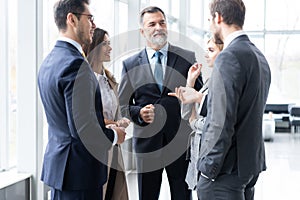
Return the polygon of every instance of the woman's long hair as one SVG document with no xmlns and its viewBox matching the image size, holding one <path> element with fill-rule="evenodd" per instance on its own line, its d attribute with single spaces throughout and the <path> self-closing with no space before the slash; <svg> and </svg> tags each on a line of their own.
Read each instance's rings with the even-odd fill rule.
<svg viewBox="0 0 300 200">
<path fill-rule="evenodd" d="M 96 28 L 93 35 L 92 42 L 90 45 L 84 47 L 84 51 L 87 56 L 88 62 L 90 63 L 91 67 L 96 66 L 97 66 L 98 62 L 102 62 L 100 60 L 101 49 L 105 34 L 109 35 L 107 31 L 99 28 Z M 112 73 L 104 67 L 104 71 L 107 77 L 112 85 L 111 85 L 114 89 L 114 87 L 117 83 Z"/>
</svg>

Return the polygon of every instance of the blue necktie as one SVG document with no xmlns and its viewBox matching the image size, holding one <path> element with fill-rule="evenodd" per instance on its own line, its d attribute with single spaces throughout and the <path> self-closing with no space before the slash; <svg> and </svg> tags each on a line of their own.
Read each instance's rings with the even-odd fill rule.
<svg viewBox="0 0 300 200">
<path fill-rule="evenodd" d="M 162 53 L 158 51 L 156 51 L 154 55 L 155 57 L 155 59 L 156 63 L 155 61 L 154 77 L 156 81 L 161 92 L 162 92 L 163 80 L 163 71 L 161 61 L 160 55 L 161 57 Z"/>
</svg>

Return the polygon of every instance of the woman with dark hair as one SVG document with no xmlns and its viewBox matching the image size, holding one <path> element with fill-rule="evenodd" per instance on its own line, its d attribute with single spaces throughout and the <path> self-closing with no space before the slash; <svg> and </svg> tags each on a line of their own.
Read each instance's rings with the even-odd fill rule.
<svg viewBox="0 0 300 200">
<path fill-rule="evenodd" d="M 93 36 L 93 40 L 91 44 L 85 47 L 85 52 L 87 55 L 88 62 L 89 62 L 99 83 L 100 88 L 103 107 L 103 112 L 105 124 L 109 127 L 112 126 L 122 127 L 126 128 L 131 121 L 126 118 L 122 118 L 119 109 L 119 104 L 117 92 L 118 84 L 115 78 L 111 72 L 103 66 L 103 62 L 110 62 L 110 53 L 112 49 L 110 43 L 108 32 L 99 28 L 95 28 Z M 115 145 L 110 151 L 109 154 L 108 167 L 109 165 L 108 174 L 108 180 L 103 189 L 103 196 L 105 200 L 110 200 L 114 199 L 121 200 L 127 200 L 128 198 L 127 184 L 126 182 L 124 170 L 124 165 L 121 153 L 121 150 L 119 146 Z"/>
</svg>

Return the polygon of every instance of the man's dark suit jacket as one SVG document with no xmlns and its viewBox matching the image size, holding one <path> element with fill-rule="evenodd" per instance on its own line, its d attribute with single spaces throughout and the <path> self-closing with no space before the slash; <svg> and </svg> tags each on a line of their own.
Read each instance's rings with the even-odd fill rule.
<svg viewBox="0 0 300 200">
<path fill-rule="evenodd" d="M 229 174 L 233 171 L 237 171 L 239 176 L 257 175 L 262 171 L 266 169 L 264 142 L 262 136 L 262 127 L 263 115 L 269 89 L 271 78 L 269 66 L 263 54 L 250 41 L 246 35 L 241 35 L 233 40 L 218 56 L 216 60 L 210 81 L 207 107 L 208 113 L 201 141 L 201 158 L 198 164 L 198 169 L 205 175 L 212 179 L 223 173 Z"/>
<path fill-rule="evenodd" d="M 196 62 L 195 53 L 175 46 L 169 45 L 167 60 L 167 64 L 164 77 L 164 86 L 161 93 L 154 79 L 145 49 L 133 56 L 125 60 L 123 63 L 122 79 L 119 88 L 119 98 L 122 115 L 131 118 L 134 122 L 133 136 L 135 152 L 140 153 L 151 152 L 160 149 L 174 138 L 177 133 L 180 134 L 183 139 L 179 141 L 179 145 L 186 149 L 188 135 L 191 131 L 186 121 L 181 120 L 180 109 L 180 104 L 176 97 L 172 97 L 168 96 L 168 92 L 174 92 L 175 87 L 184 86 L 186 85 L 186 78 L 190 66 Z M 152 124 L 148 124 L 142 121 L 140 117 L 140 109 L 148 104 L 152 104 L 155 105 L 155 119 Z M 201 76 L 197 80 L 196 86 L 199 90 L 203 83 Z"/>
<path fill-rule="evenodd" d="M 61 41 L 57 41 L 56 45 L 44 61 L 41 66 L 38 77 L 38 85 L 48 124 L 48 142 L 44 157 L 41 179 L 48 185 L 59 190 L 65 189 L 70 190 L 80 190 L 101 188 L 107 178 L 107 167 L 98 160 L 106 161 L 107 151 L 111 146 L 114 136 L 113 131 L 105 128 L 102 112 L 102 107 L 101 96 L 98 83 L 89 65 L 77 49 L 72 44 Z"/>
</svg>

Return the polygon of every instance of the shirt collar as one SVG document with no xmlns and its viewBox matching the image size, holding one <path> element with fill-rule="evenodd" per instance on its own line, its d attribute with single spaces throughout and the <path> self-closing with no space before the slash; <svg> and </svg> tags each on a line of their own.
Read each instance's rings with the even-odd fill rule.
<svg viewBox="0 0 300 200">
<path fill-rule="evenodd" d="M 168 42 L 159 50 L 163 55 L 164 56 L 166 57 L 167 55 L 169 44 Z M 149 47 L 146 47 L 147 55 L 148 53 L 148 58 L 150 58 L 150 60 L 153 56 L 153 55 L 156 51 L 153 49 Z"/>
<path fill-rule="evenodd" d="M 224 46 L 223 50 L 224 49 L 236 38 L 242 35 L 246 35 L 246 33 L 242 30 L 238 30 L 240 31 L 235 31 L 228 35 L 224 41 Z"/>
<path fill-rule="evenodd" d="M 108 78 L 106 74 L 104 68 L 103 70 L 103 74 L 99 74 L 96 72 L 93 73 L 98 77 L 99 76 L 101 76 L 107 78 Z"/>
<path fill-rule="evenodd" d="M 76 48 L 82 55 L 83 50 L 81 45 L 79 43 L 72 39 L 65 37 L 62 36 L 57 39 L 60 41 L 62 41 L 67 42 L 71 44 L 76 47 Z"/>
</svg>

